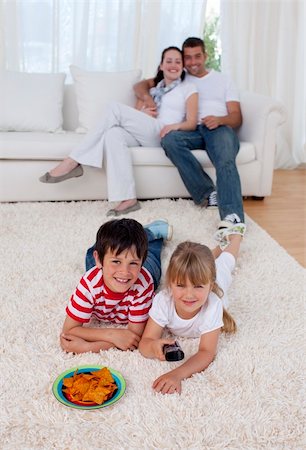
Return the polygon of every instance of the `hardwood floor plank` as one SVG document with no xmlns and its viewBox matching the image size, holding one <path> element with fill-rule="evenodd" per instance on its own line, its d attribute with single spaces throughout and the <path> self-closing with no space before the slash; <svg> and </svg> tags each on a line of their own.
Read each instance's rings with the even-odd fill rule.
<svg viewBox="0 0 306 450">
<path fill-rule="evenodd" d="M 292 256 L 306 269 L 306 169 L 296 169 L 294 170 L 276 170 L 274 173 L 272 195 L 261 201 L 249 199 L 244 199 L 244 208 L 246 213 L 257 223 L 263 228 Z"/>
</svg>

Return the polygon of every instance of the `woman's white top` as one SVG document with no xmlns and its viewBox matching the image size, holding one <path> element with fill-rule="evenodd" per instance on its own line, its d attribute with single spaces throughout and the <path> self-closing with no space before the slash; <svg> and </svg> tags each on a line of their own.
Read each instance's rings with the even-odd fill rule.
<svg viewBox="0 0 306 450">
<path fill-rule="evenodd" d="M 183 319 L 177 315 L 175 304 L 169 289 L 163 290 L 154 297 L 152 306 L 150 310 L 149 315 L 158 325 L 169 330 L 172 334 L 183 337 L 190 337 L 195 338 L 222 327 L 223 325 L 223 307 L 227 307 L 228 301 L 227 292 L 230 286 L 232 279 L 232 272 L 235 266 L 235 259 L 232 254 L 225 251 L 216 259 L 217 279 L 217 283 L 224 293 L 222 300 L 214 293 L 210 293 L 207 300 L 198 313 L 192 319 Z"/>
<path fill-rule="evenodd" d="M 186 101 L 192 94 L 197 93 L 196 87 L 191 83 L 184 80 L 184 81 L 170 91 L 163 95 L 159 112 L 158 119 L 160 126 L 177 123 L 183 122 L 186 118 Z"/>
</svg>

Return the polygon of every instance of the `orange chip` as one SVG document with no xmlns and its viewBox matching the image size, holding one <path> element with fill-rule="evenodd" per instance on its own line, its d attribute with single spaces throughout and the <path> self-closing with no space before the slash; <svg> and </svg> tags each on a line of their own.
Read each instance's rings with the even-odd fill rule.
<svg viewBox="0 0 306 450">
<path fill-rule="evenodd" d="M 77 369 L 72 377 L 63 378 L 63 392 L 71 402 L 91 402 L 100 405 L 112 397 L 113 393 L 117 390 L 117 386 L 108 368 L 105 367 L 95 372 L 83 373 L 77 374 Z"/>
</svg>

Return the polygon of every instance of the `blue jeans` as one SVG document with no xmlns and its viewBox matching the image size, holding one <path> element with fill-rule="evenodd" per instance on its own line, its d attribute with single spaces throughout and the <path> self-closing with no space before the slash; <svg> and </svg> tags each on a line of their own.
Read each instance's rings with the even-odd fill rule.
<svg viewBox="0 0 306 450">
<path fill-rule="evenodd" d="M 184 183 L 188 191 L 196 204 L 201 204 L 215 188 L 213 181 L 203 169 L 201 165 L 191 151 L 195 149 L 205 149 L 210 159 L 216 170 L 216 186 L 220 218 L 222 219 L 229 214 L 236 213 L 243 222 L 244 220 L 243 203 L 242 199 L 240 179 L 235 161 L 239 150 L 239 141 L 237 136 L 233 129 L 227 126 L 220 126 L 216 129 L 210 130 L 204 125 L 199 125 L 195 131 L 173 131 L 169 133 L 161 140 L 161 144 L 167 156 L 177 168 Z"/>
<path fill-rule="evenodd" d="M 159 284 L 161 276 L 161 252 L 163 244 L 163 239 L 155 239 L 154 235 L 150 230 L 145 228 L 148 240 L 148 253 L 143 265 L 151 274 L 154 282 L 154 287 L 156 291 Z M 86 255 L 85 261 L 86 271 L 95 266 L 95 260 L 93 254 L 95 247 L 94 245 L 87 250 Z"/>
</svg>

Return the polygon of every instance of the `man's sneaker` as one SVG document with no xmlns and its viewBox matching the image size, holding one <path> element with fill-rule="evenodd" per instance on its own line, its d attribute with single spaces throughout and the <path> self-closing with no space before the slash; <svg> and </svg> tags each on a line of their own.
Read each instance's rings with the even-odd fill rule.
<svg viewBox="0 0 306 450">
<path fill-rule="evenodd" d="M 219 230 L 225 228 L 231 227 L 236 224 L 242 223 L 238 215 L 234 213 L 228 215 L 219 223 L 218 228 Z"/>
<path fill-rule="evenodd" d="M 152 233 L 154 235 L 155 239 L 163 239 L 169 241 L 172 239 L 173 232 L 173 228 L 172 225 L 169 225 L 167 220 L 165 219 L 161 219 L 154 221 L 150 224 L 144 225 L 144 228 L 149 229 Z"/>
<path fill-rule="evenodd" d="M 207 203 L 206 208 L 209 209 L 217 209 L 218 207 L 217 197 L 217 193 L 218 192 L 214 191 L 212 192 L 211 192 L 207 200 Z"/>
<path fill-rule="evenodd" d="M 229 236 L 232 235 L 239 235 L 243 237 L 246 231 L 246 226 L 244 223 L 240 222 L 239 223 L 229 226 L 221 228 L 218 229 L 214 236 L 215 240 L 219 241 L 219 245 L 222 250 L 224 250 L 229 244 Z"/>
</svg>

